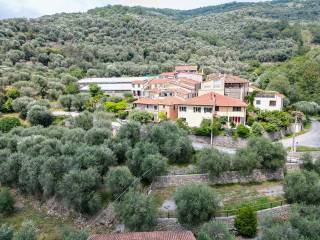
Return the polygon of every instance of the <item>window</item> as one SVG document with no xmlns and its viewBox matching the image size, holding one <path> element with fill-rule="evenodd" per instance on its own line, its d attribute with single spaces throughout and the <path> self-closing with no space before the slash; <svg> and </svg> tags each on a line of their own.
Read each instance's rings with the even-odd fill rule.
<svg viewBox="0 0 320 240">
<path fill-rule="evenodd" d="M 133 88 L 135 88 L 135 84 L 133 84 Z"/>
<path fill-rule="evenodd" d="M 200 113 L 201 111 L 201 107 L 193 107 L 193 110 L 196 114 L 197 112 Z"/>
<path fill-rule="evenodd" d="M 260 105 L 261 104 L 261 100 L 256 100 L 256 105 Z"/>
<path fill-rule="evenodd" d="M 158 108 L 155 104 L 154 109 L 155 110 L 159 109 Z"/>
<path fill-rule="evenodd" d="M 138 84 L 138 88 L 140 88 L 140 84 Z"/>
<path fill-rule="evenodd" d="M 271 100 L 269 103 L 269 106 L 276 106 L 276 101 Z"/>
<path fill-rule="evenodd" d="M 241 112 L 241 107 L 233 107 L 233 112 Z"/>
<path fill-rule="evenodd" d="M 219 108 L 219 106 L 215 106 L 215 110 L 217 113 L 220 109 Z"/>
<path fill-rule="evenodd" d="M 182 112 L 186 112 L 186 107 L 179 107 L 179 111 Z"/>
<path fill-rule="evenodd" d="M 212 113 L 212 108 L 205 107 L 204 109 L 204 113 Z"/>
</svg>

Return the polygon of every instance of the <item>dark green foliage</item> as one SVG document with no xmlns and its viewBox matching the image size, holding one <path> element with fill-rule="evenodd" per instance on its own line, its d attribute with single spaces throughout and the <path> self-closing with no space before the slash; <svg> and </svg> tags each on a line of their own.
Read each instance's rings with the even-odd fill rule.
<svg viewBox="0 0 320 240">
<path fill-rule="evenodd" d="M 64 240 L 87 240 L 89 236 L 89 232 L 85 229 L 78 230 L 74 230 L 66 227 L 64 227 L 61 232 L 61 238 Z"/>
<path fill-rule="evenodd" d="M 8 132 L 12 129 L 16 127 L 21 126 L 20 120 L 18 118 L 12 117 L 3 117 L 5 118 L 0 118 L 0 132 L 6 132 L 4 133 Z"/>
<path fill-rule="evenodd" d="M 128 168 L 128 167 L 123 166 L 125 167 L 117 167 L 109 171 L 105 179 L 106 187 L 107 185 L 108 190 L 110 190 L 114 197 L 118 196 L 125 190 L 130 186 L 133 187 L 132 183 L 133 185 L 134 178 L 129 169 Z"/>
<path fill-rule="evenodd" d="M 174 198 L 177 205 L 177 209 L 178 219 L 181 224 L 188 226 L 197 226 L 204 222 L 208 221 L 214 214 L 218 208 L 218 202 L 216 193 L 206 185 L 198 185 L 192 184 L 178 188 L 174 194 Z"/>
<path fill-rule="evenodd" d="M 205 149 L 201 151 L 200 151 L 198 155 L 200 169 L 204 172 L 208 172 L 210 174 L 210 178 L 215 179 L 213 178 L 217 177 L 224 172 L 230 170 L 231 160 L 231 156 L 230 156 L 226 154 L 222 153 L 215 149 Z"/>
<path fill-rule="evenodd" d="M 235 226 L 238 231 L 240 235 L 248 237 L 253 237 L 256 235 L 257 229 L 257 215 L 254 209 L 250 207 L 243 207 L 245 208 L 241 208 L 237 214 L 235 220 Z"/>
<path fill-rule="evenodd" d="M 35 105 L 29 110 L 27 115 L 27 119 L 33 126 L 36 125 L 41 125 L 45 127 L 48 127 L 53 122 L 53 118 L 52 114 L 49 110 L 42 106 L 39 106 Z"/>
<path fill-rule="evenodd" d="M 194 131 L 196 135 L 203 136 L 211 136 L 211 131 L 214 137 L 215 136 L 219 135 L 222 125 L 219 118 L 215 118 L 212 125 L 212 120 L 207 119 L 203 119 L 199 128 L 195 128 Z"/>
<path fill-rule="evenodd" d="M 28 110 L 28 106 L 30 102 L 32 102 L 33 99 L 29 97 L 21 97 L 16 99 L 12 102 L 13 111 L 14 110 L 15 112 L 19 112 L 19 116 L 24 119 L 26 118 Z"/>
<path fill-rule="evenodd" d="M 282 128 L 286 128 L 287 127 L 293 122 L 293 118 L 289 113 L 281 111 L 260 111 L 257 116 L 256 121 L 258 121 L 264 128 L 267 132 L 273 132 L 278 131 Z"/>
<path fill-rule="evenodd" d="M 117 213 L 121 220 L 130 231 L 150 231 L 156 225 L 157 217 L 157 209 L 152 198 L 142 193 L 136 192 L 131 190 L 124 196 L 122 201 L 117 205 L 116 209 Z"/>
<path fill-rule="evenodd" d="M 284 183 L 284 188 L 285 196 L 288 202 L 293 203 L 319 204 L 320 198 L 320 178 L 318 174 L 314 172 L 305 171 L 301 172 L 296 172 L 288 174 L 285 178 Z"/>
<path fill-rule="evenodd" d="M 13 228 L 7 225 L 8 224 L 4 224 L 0 226 L 0 239 L 3 240 L 12 240 L 13 238 L 14 232 Z"/>
<path fill-rule="evenodd" d="M 127 139 L 130 143 L 131 145 L 135 145 L 140 139 L 140 131 L 141 125 L 137 122 L 133 122 L 131 121 L 127 123 L 122 125 L 119 130 L 117 136 L 120 140 L 124 140 Z"/>
<path fill-rule="evenodd" d="M 249 129 L 245 126 L 242 124 L 241 124 L 237 127 L 236 131 L 237 135 L 242 138 L 248 138 L 250 134 L 250 129 Z"/>
<path fill-rule="evenodd" d="M 166 172 L 168 160 L 160 154 L 149 154 L 151 155 L 147 155 L 143 160 L 141 167 L 141 169 L 144 174 L 143 179 L 145 179 L 150 182 L 157 176 L 161 176 L 162 175 Z"/>
<path fill-rule="evenodd" d="M 85 136 L 85 141 L 90 145 L 99 145 L 103 143 L 106 140 L 111 137 L 112 134 L 110 130 L 105 128 L 96 128 L 94 127 L 87 131 L 86 135 Z"/>
<path fill-rule="evenodd" d="M 8 188 L 4 188 L 0 190 L 0 215 L 7 216 L 13 213 L 14 212 L 14 208 L 15 200 L 13 196 Z"/>
<path fill-rule="evenodd" d="M 214 221 L 205 224 L 201 227 L 199 232 L 198 235 L 197 240 L 235 240 L 235 236 L 230 233 L 228 227 L 228 226 L 223 223 L 217 222 L 218 221 Z"/>
<path fill-rule="evenodd" d="M 89 87 L 89 92 L 91 96 L 91 97 L 95 97 L 95 96 L 103 94 L 103 93 L 100 87 L 96 84 L 90 84 Z"/>
</svg>

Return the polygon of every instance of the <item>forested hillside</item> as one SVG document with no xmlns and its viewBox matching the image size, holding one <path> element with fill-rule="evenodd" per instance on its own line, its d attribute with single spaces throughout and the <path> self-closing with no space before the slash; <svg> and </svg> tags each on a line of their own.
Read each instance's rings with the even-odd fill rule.
<svg viewBox="0 0 320 240">
<path fill-rule="evenodd" d="M 12 19 L 0 21 L 0 82 L 3 87 L 12 85 L 19 89 L 23 96 L 35 96 L 39 95 L 54 100 L 79 78 L 86 76 L 116 76 L 127 75 L 134 76 L 159 73 L 172 70 L 175 65 L 186 63 L 198 64 L 205 73 L 218 72 L 226 72 L 244 76 L 253 81 L 257 80 L 262 72 L 256 71 L 260 65 L 286 61 L 297 55 L 303 55 L 309 50 L 309 46 L 320 42 L 320 27 L 319 23 L 320 2 L 316 0 L 298 1 L 280 1 L 260 3 L 234 3 L 185 11 L 165 9 L 153 9 L 138 7 L 109 6 L 91 10 L 86 13 L 59 14 L 33 19 Z M 309 41 L 305 41 L 307 34 Z"/>
</svg>

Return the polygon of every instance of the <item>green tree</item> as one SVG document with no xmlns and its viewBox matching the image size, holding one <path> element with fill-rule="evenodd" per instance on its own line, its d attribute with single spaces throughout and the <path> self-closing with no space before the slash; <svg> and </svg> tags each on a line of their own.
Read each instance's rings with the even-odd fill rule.
<svg viewBox="0 0 320 240">
<path fill-rule="evenodd" d="M 59 97 L 59 101 L 62 107 L 66 108 L 69 111 L 71 111 L 71 109 L 74 97 L 72 97 L 74 96 L 70 94 L 68 95 L 62 95 Z"/>
<path fill-rule="evenodd" d="M 14 229 L 10 226 L 6 224 L 2 224 L 0 227 L 0 239 L 3 240 L 12 240 L 13 238 L 14 233 Z"/>
<path fill-rule="evenodd" d="M 249 207 L 243 207 L 245 208 L 241 208 L 237 214 L 235 220 L 235 226 L 238 231 L 242 236 L 251 237 L 255 237 L 257 230 L 257 215 L 253 208 Z"/>
<path fill-rule="evenodd" d="M 25 119 L 27 115 L 28 107 L 29 103 L 32 102 L 33 99 L 29 97 L 21 97 L 14 100 L 13 99 L 12 105 L 13 109 L 15 112 L 19 112 L 19 116 L 24 119 Z"/>
<path fill-rule="evenodd" d="M 72 82 L 66 85 L 65 93 L 66 92 L 68 94 L 78 94 L 79 92 L 79 87 L 77 83 L 74 83 Z"/>
<path fill-rule="evenodd" d="M 134 180 L 134 178 L 127 166 L 123 166 L 121 167 L 117 167 L 109 171 L 105 179 L 105 182 L 107 187 L 112 193 L 114 197 L 118 196 L 125 190 L 132 184 Z"/>
<path fill-rule="evenodd" d="M 99 95 L 102 95 L 103 93 L 100 86 L 96 84 L 90 84 L 89 87 L 89 92 L 91 96 L 91 97 L 95 97 Z"/>
<path fill-rule="evenodd" d="M 181 224 L 188 226 L 196 226 L 200 224 L 209 220 L 214 214 L 218 208 L 218 204 L 217 195 L 214 191 L 207 186 L 203 185 L 190 184 L 182 187 L 179 187 L 174 194 L 174 198 L 177 205 L 177 209 L 178 219 Z"/>
<path fill-rule="evenodd" d="M 15 200 L 13 196 L 8 188 L 2 188 L 0 192 L 0 215 L 8 216 L 14 212 L 14 208 Z"/>
<path fill-rule="evenodd" d="M 116 206 L 117 213 L 121 220 L 130 231 L 151 231 L 156 224 L 157 220 L 157 209 L 155 203 L 151 197 L 141 193 L 131 190 L 124 196 L 122 201 Z"/>
<path fill-rule="evenodd" d="M 236 131 L 237 135 L 242 138 L 248 138 L 250 134 L 250 129 L 249 129 L 245 126 L 242 124 L 241 124 L 237 127 Z"/>
<path fill-rule="evenodd" d="M 134 110 L 129 113 L 129 120 L 139 122 L 145 124 L 143 123 L 148 123 L 152 121 L 153 120 L 153 116 L 152 113 L 145 111 Z"/>
<path fill-rule="evenodd" d="M 149 154 L 151 155 L 147 155 L 143 160 L 141 167 L 141 171 L 144 173 L 145 173 L 143 178 L 150 182 L 157 176 L 161 176 L 162 175 L 166 172 L 168 160 L 160 154 Z"/>
<path fill-rule="evenodd" d="M 53 120 L 53 118 L 52 114 L 49 110 L 42 106 L 36 106 L 38 105 L 34 106 L 29 110 L 27 115 L 27 119 L 33 126 L 37 125 L 41 125 L 45 127 L 47 127 L 52 124 Z"/>
</svg>

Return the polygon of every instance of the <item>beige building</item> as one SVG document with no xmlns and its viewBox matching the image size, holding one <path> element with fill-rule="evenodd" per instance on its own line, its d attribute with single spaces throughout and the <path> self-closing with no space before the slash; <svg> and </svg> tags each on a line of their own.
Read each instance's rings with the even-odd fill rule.
<svg viewBox="0 0 320 240">
<path fill-rule="evenodd" d="M 199 96 L 212 92 L 214 92 L 218 93 L 222 95 L 228 96 L 242 100 L 244 100 L 247 95 L 248 95 L 249 89 L 249 81 L 236 76 L 223 74 L 210 74 L 207 81 L 202 82 L 201 87 L 201 88 L 198 93 Z"/>
<path fill-rule="evenodd" d="M 226 117 L 228 122 L 229 123 L 233 123 L 236 125 L 245 124 L 246 120 L 246 112 L 247 104 L 241 100 L 222 95 L 214 92 L 210 92 L 201 96 L 185 100 L 184 102 L 179 105 L 178 114 L 178 118 L 184 119 L 190 127 L 199 127 L 203 119 L 211 119 L 214 117 Z"/>
</svg>

